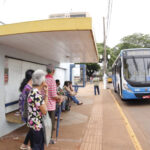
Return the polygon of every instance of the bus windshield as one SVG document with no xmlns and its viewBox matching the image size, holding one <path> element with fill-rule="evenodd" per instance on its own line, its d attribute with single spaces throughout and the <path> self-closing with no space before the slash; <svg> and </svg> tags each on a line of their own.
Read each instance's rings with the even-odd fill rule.
<svg viewBox="0 0 150 150">
<path fill-rule="evenodd" d="M 131 81 L 132 83 L 149 84 L 150 84 L 150 58 L 148 57 L 137 57 L 132 56 L 124 58 L 123 59 L 123 64 L 124 76 L 127 81 Z"/>
</svg>

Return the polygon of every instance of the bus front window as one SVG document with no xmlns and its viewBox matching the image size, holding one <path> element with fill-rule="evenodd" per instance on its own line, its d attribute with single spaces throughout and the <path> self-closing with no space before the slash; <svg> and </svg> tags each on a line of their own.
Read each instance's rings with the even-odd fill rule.
<svg viewBox="0 0 150 150">
<path fill-rule="evenodd" d="M 124 58 L 123 65 L 124 63 L 124 75 L 125 79 L 133 82 L 144 83 L 150 83 L 150 58 L 140 58 L 142 57 L 138 58 L 137 56 L 137 58 L 133 56 L 133 57 L 128 58 Z"/>
</svg>

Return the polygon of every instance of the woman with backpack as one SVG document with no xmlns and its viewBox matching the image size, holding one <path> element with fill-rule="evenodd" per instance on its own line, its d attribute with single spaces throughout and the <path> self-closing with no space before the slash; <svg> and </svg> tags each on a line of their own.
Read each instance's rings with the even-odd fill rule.
<svg viewBox="0 0 150 150">
<path fill-rule="evenodd" d="M 27 98 L 29 93 L 32 88 L 32 75 L 34 72 L 34 70 L 30 70 L 32 69 L 28 70 L 25 73 L 25 77 L 22 82 L 19 89 L 21 93 L 19 97 L 19 109 L 21 114 L 22 120 L 26 123 L 27 123 L 28 111 Z M 27 149 L 28 150 L 30 149 L 30 146 L 28 146 L 29 138 L 29 132 L 28 132 L 24 141 L 24 142 L 20 147 L 20 149 L 25 150 Z"/>
</svg>

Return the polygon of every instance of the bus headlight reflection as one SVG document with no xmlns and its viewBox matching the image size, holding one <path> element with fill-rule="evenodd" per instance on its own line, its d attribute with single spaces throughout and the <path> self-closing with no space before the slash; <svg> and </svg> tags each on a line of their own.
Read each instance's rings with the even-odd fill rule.
<svg viewBox="0 0 150 150">
<path fill-rule="evenodd" d="M 127 86 L 128 85 L 124 83 L 123 85 L 123 89 L 129 91 L 127 92 L 132 92 L 132 90 Z"/>
</svg>

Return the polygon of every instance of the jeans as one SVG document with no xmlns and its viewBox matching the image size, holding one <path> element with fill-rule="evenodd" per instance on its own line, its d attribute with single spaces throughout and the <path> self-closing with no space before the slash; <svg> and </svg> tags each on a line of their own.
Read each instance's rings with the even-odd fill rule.
<svg viewBox="0 0 150 150">
<path fill-rule="evenodd" d="M 67 93 L 67 96 L 73 100 L 76 104 L 79 104 L 79 100 L 74 96 L 71 96 L 71 95 Z"/>
<path fill-rule="evenodd" d="M 100 86 L 94 86 L 94 93 L 96 96 L 96 89 L 99 96 L 100 93 L 99 88 L 99 87 Z"/>
<path fill-rule="evenodd" d="M 75 92 L 78 92 L 78 85 L 75 85 L 74 88 Z"/>
<path fill-rule="evenodd" d="M 66 100 L 64 100 L 61 105 L 61 109 L 64 110 L 65 110 L 66 106 Z"/>
<path fill-rule="evenodd" d="M 31 146 L 32 150 L 44 150 L 44 135 L 43 130 L 41 127 L 40 131 L 35 131 L 34 129 L 30 128 L 29 133 L 31 144 Z"/>
<path fill-rule="evenodd" d="M 61 111 L 64 110 L 65 110 L 66 106 L 66 100 L 64 100 L 61 104 Z M 56 105 L 55 116 L 57 116 L 59 111 L 59 104 L 57 102 Z"/>
</svg>

